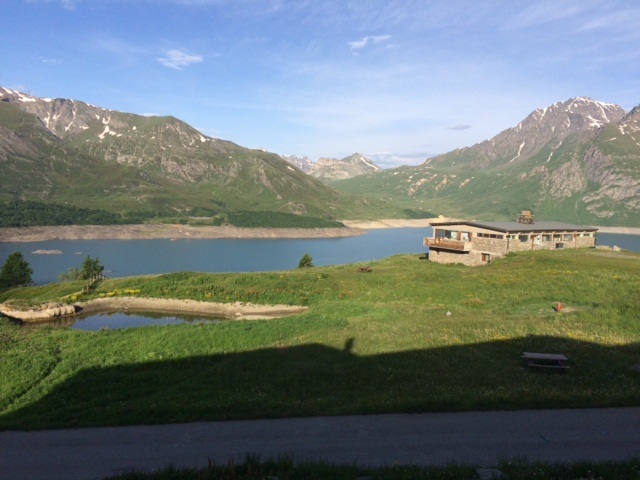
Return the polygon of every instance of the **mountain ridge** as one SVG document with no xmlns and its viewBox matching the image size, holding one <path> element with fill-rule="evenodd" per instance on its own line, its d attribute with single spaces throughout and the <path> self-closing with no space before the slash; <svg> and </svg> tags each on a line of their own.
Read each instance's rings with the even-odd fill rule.
<svg viewBox="0 0 640 480">
<path fill-rule="evenodd" d="M 18 199 L 65 203 L 114 211 L 157 211 L 165 215 L 185 215 L 194 210 L 211 214 L 232 211 L 273 211 L 299 216 L 312 216 L 330 219 L 373 215 L 372 209 L 377 205 L 386 210 L 397 212 L 395 208 L 338 191 L 296 169 L 276 154 L 242 147 L 230 141 L 208 137 L 175 117 L 145 116 L 109 110 L 76 100 L 37 98 L 14 90 L 0 88 L 0 174 L 9 181 L 0 191 L 0 200 L 8 201 Z"/>
<path fill-rule="evenodd" d="M 315 162 L 311 161 L 308 157 L 299 157 L 291 155 L 283 155 L 282 158 L 306 173 L 326 183 L 331 183 L 331 181 L 350 178 L 367 173 L 375 172 L 382 170 L 375 163 L 368 158 L 357 152 L 349 156 L 341 159 L 325 157 L 320 158 Z"/>
<path fill-rule="evenodd" d="M 533 210 L 536 217 L 590 224 L 640 225 L 640 108 L 626 112 L 619 106 L 596 101 L 585 97 L 576 97 L 533 112 L 517 125 L 475 145 L 433 157 L 414 167 L 407 166 L 332 183 L 336 187 L 352 193 L 378 195 L 406 204 L 424 203 L 430 210 L 438 210 L 450 215 L 483 219 L 513 219 L 522 210 Z"/>
</svg>

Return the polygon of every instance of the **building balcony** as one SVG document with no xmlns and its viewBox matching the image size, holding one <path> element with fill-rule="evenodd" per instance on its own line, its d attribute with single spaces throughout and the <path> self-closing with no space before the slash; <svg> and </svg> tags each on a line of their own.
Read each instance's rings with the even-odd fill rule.
<svg viewBox="0 0 640 480">
<path fill-rule="evenodd" d="M 426 247 L 430 247 L 448 250 L 463 252 L 467 252 L 471 251 L 471 241 L 462 241 L 444 238 L 425 238 L 423 245 Z"/>
</svg>

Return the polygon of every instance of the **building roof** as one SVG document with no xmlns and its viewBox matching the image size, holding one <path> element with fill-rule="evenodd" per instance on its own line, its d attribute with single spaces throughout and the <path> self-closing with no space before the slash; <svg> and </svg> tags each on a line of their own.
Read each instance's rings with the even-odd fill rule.
<svg viewBox="0 0 640 480">
<path fill-rule="evenodd" d="M 597 231 L 597 228 L 580 226 L 561 222 L 551 221 L 539 221 L 533 224 L 526 224 L 513 221 L 493 222 L 459 221 L 436 222 L 430 222 L 431 227 L 444 226 L 462 226 L 464 225 L 507 233 L 528 232 L 541 232 L 564 231 Z"/>
</svg>

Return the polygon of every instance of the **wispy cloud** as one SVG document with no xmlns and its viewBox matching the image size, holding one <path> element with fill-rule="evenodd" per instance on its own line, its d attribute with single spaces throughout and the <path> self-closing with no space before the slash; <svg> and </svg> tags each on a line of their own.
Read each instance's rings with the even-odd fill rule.
<svg viewBox="0 0 640 480">
<path fill-rule="evenodd" d="M 393 37 L 390 35 L 378 35 L 376 36 L 366 36 L 359 40 L 353 41 L 348 43 L 354 55 L 358 55 L 358 51 L 366 47 L 370 44 L 377 44 L 385 42 L 391 39 Z"/>
<path fill-rule="evenodd" d="M 36 3 L 40 2 L 49 3 L 53 1 L 55 1 L 53 2 L 59 1 L 60 5 L 67 10 L 71 11 L 75 10 L 76 4 L 76 0 L 29 0 L 31 4 L 32 3 Z"/>
<path fill-rule="evenodd" d="M 63 63 L 61 59 L 55 58 L 50 58 L 40 57 L 40 59 L 43 63 L 51 65 L 59 65 Z"/>
<path fill-rule="evenodd" d="M 470 126 L 472 125 L 464 124 L 456 124 L 454 125 L 446 126 L 445 128 L 449 130 L 467 130 L 473 127 Z"/>
<path fill-rule="evenodd" d="M 159 63 L 169 68 L 177 70 L 182 70 L 185 68 L 194 64 L 202 62 L 205 58 L 201 55 L 188 53 L 182 50 L 175 49 L 171 49 L 166 52 L 164 56 L 157 59 Z"/>
</svg>

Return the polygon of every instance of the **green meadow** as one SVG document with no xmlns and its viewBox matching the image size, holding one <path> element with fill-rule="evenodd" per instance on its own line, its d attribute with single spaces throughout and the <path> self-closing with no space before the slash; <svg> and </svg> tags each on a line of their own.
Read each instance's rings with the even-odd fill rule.
<svg viewBox="0 0 640 480">
<path fill-rule="evenodd" d="M 229 321 L 216 324 L 191 324 L 86 332 L 61 328 L 18 325 L 0 318 L 0 429 L 32 429 L 345 414 L 640 405 L 640 255 L 591 249 L 514 254 L 479 268 L 434 264 L 414 255 L 402 255 L 368 263 L 251 274 L 211 274 L 180 272 L 159 276 L 106 279 L 80 301 L 99 296 L 135 296 L 265 304 L 308 305 L 307 313 L 281 319 Z M 82 290 L 83 283 L 72 282 L 0 291 L 0 301 L 26 306 L 60 299 Z M 565 354 L 572 362 L 568 373 L 528 370 L 520 357 L 523 351 Z M 371 273 L 359 272 L 361 266 L 371 267 Z"/>
</svg>

